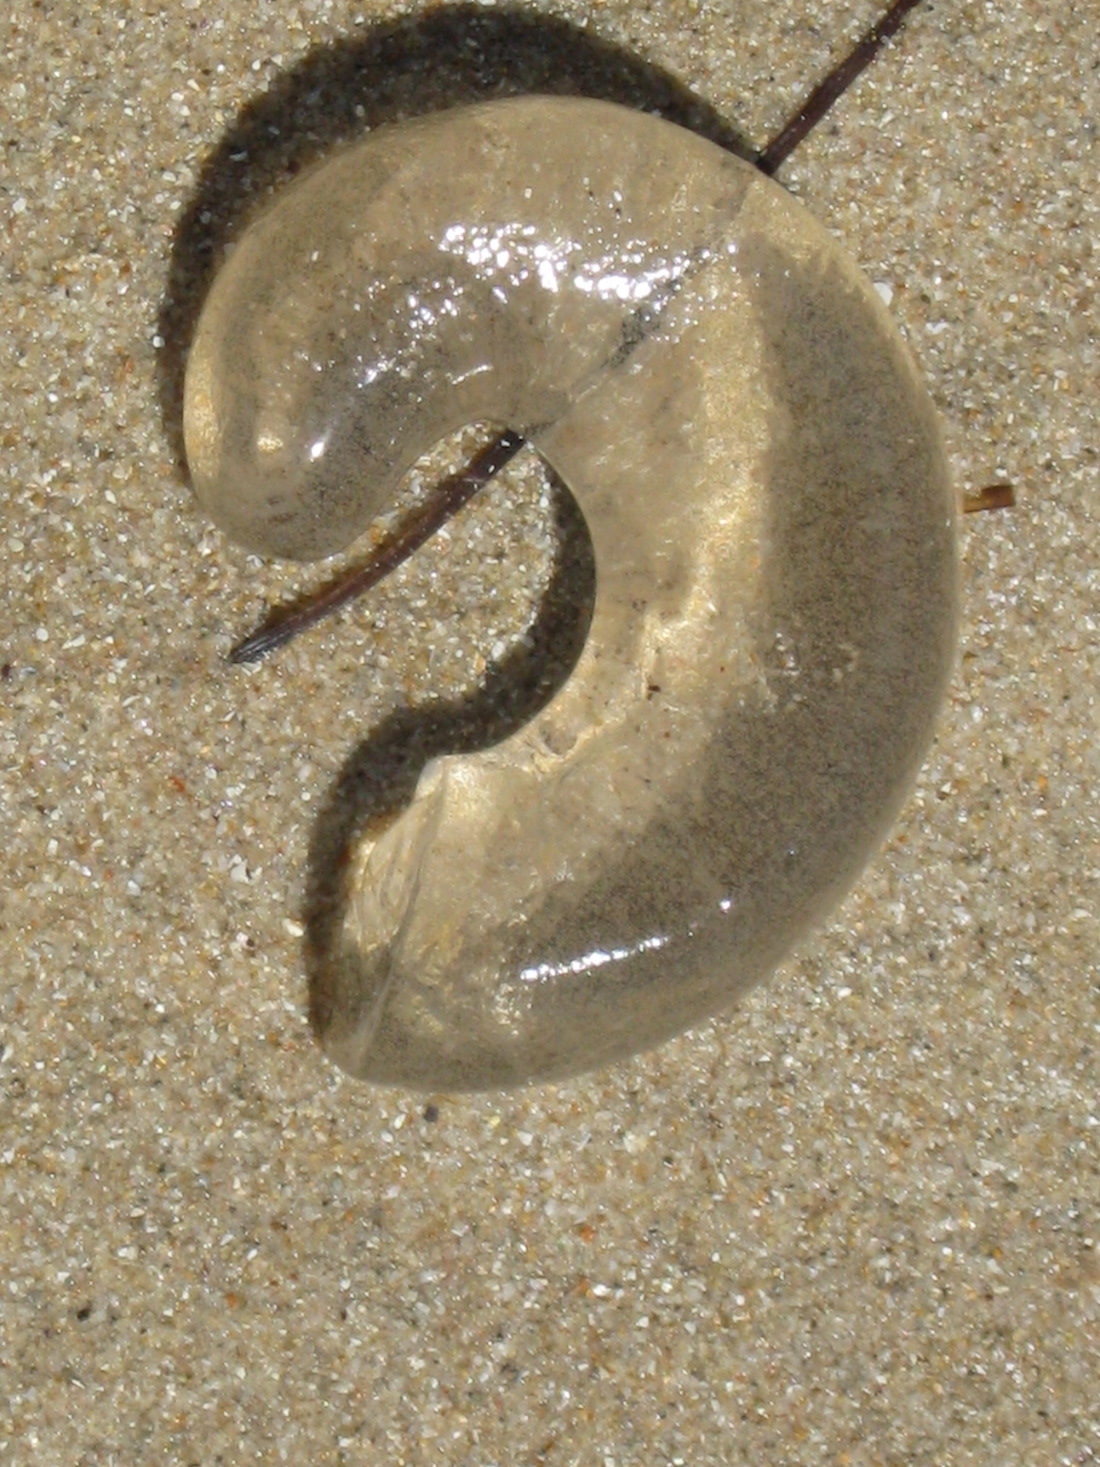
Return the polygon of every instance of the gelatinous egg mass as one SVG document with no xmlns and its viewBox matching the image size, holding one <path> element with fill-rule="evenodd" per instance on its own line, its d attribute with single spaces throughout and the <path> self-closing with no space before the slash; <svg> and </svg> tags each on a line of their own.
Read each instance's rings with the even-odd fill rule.
<svg viewBox="0 0 1100 1467">
<path fill-rule="evenodd" d="M 952 663 L 956 616 L 955 511 L 934 411 L 912 361 L 875 292 L 838 245 L 775 182 L 698 136 L 641 113 L 578 98 L 489 102 L 380 130 L 294 183 L 242 238 L 213 286 L 197 331 L 186 379 L 186 447 L 199 500 L 231 536 L 260 553 L 310 559 L 342 548 L 384 509 L 407 468 L 443 435 L 479 419 L 522 431 L 570 489 L 589 527 L 596 565 L 596 599 L 586 644 L 568 681 L 526 726 L 491 749 L 433 759 L 397 818 L 363 835 L 351 861 L 347 908 L 318 1014 L 325 1049 L 353 1075 L 422 1088 L 488 1088 L 571 1074 L 651 1046 L 723 1008 L 772 969 L 846 891 L 896 815 L 924 752 Z"/>
</svg>

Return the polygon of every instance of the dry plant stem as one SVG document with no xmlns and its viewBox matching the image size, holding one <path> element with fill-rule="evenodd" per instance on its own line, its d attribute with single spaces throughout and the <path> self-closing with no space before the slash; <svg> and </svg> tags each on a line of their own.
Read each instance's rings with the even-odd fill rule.
<svg viewBox="0 0 1100 1467">
<path fill-rule="evenodd" d="M 823 118 L 859 75 L 875 58 L 882 47 L 901 27 L 907 15 L 922 0 L 895 0 L 883 17 L 870 28 L 853 49 L 808 96 L 800 108 L 756 160 L 756 166 L 769 176 L 773 175 L 808 134 Z"/>
<path fill-rule="evenodd" d="M 484 447 L 464 469 L 442 482 L 422 509 L 371 557 L 370 561 L 295 610 L 266 625 L 233 647 L 228 660 L 237 664 L 256 661 L 367 592 L 401 565 L 516 456 L 526 440 L 518 433 L 507 429 Z M 808 98 L 755 161 L 759 170 L 770 177 L 825 115 L 875 57 L 885 42 L 899 30 L 906 16 L 922 0 L 897 0 Z"/>
<path fill-rule="evenodd" d="M 962 504 L 963 513 L 972 513 L 1013 508 L 1016 502 L 1014 485 L 1007 483 L 995 483 L 983 487 L 964 497 Z"/>
<path fill-rule="evenodd" d="M 373 555 L 369 562 L 341 581 L 335 583 L 298 610 L 261 629 L 236 645 L 228 656 L 231 663 L 253 662 L 372 588 L 404 562 L 447 522 L 519 452 L 526 442 L 522 435 L 509 430 L 500 434 L 484 448 L 463 469 L 441 482 L 433 491 L 431 499 L 404 523 L 400 530 Z"/>
</svg>

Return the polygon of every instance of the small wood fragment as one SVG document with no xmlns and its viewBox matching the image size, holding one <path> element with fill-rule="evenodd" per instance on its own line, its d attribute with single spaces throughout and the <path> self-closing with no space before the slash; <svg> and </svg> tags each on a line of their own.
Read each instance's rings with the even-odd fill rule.
<svg viewBox="0 0 1100 1467">
<path fill-rule="evenodd" d="M 962 504 L 963 514 L 1006 509 L 1014 507 L 1016 502 L 1014 485 L 1005 481 L 987 485 L 964 496 Z"/>
</svg>

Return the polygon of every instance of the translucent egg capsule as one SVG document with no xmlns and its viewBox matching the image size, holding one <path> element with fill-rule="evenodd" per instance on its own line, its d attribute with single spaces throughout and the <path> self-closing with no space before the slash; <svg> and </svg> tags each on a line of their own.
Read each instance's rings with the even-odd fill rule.
<svg viewBox="0 0 1100 1467">
<path fill-rule="evenodd" d="M 310 559 L 341 549 L 386 507 L 408 467 L 445 434 L 482 419 L 523 432 L 570 489 L 589 527 L 596 567 L 596 601 L 585 647 L 567 682 L 526 726 L 491 749 L 433 759 L 398 818 L 363 835 L 353 856 L 341 932 L 318 1012 L 325 1049 L 353 1075 L 422 1088 L 486 1088 L 567 1075 L 647 1048 L 723 1008 L 771 970 L 846 891 L 894 819 L 925 750 L 951 667 L 956 625 L 955 507 L 934 412 L 911 359 L 876 294 L 846 254 L 780 187 L 717 146 L 659 119 L 593 100 L 526 98 L 477 105 L 380 130 L 291 185 L 241 239 L 211 290 L 194 342 L 186 382 L 186 446 L 198 498 L 230 535 L 260 553 Z"/>
</svg>

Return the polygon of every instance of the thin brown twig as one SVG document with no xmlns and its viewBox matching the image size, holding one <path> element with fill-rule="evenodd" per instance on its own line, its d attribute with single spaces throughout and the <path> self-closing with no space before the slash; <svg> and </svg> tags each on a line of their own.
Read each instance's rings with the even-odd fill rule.
<svg viewBox="0 0 1100 1467">
<path fill-rule="evenodd" d="M 229 654 L 229 661 L 239 664 L 255 661 L 374 587 L 403 563 L 449 520 L 517 454 L 526 442 L 522 435 L 508 430 L 498 435 L 462 469 L 439 483 L 426 503 L 365 563 L 344 579 L 336 582 L 304 605 L 261 628 L 235 646 Z"/>
<path fill-rule="evenodd" d="M 870 28 L 852 50 L 809 94 L 799 109 L 765 148 L 756 160 L 756 166 L 767 175 L 773 175 L 814 127 L 818 125 L 836 102 L 875 58 L 883 46 L 901 27 L 907 15 L 922 0 L 895 0 L 884 15 Z"/>
<path fill-rule="evenodd" d="M 999 482 L 984 486 L 970 494 L 965 495 L 962 502 L 962 513 L 971 513 L 1006 509 L 1014 507 L 1016 502 L 1014 486 L 1010 483 Z"/>
</svg>

